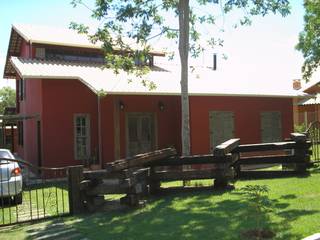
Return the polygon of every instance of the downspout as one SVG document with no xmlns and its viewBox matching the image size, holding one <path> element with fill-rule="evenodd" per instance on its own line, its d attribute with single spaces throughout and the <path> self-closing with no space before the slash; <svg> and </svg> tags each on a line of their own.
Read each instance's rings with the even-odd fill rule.
<svg viewBox="0 0 320 240">
<path fill-rule="evenodd" d="M 100 99 L 100 95 L 98 92 L 97 97 L 97 106 L 98 110 L 97 108 L 98 118 L 98 143 L 99 159 L 102 170 L 104 167 L 104 165 L 102 159 L 102 143 L 101 126 L 101 114 L 100 103 L 101 97 Z"/>
</svg>

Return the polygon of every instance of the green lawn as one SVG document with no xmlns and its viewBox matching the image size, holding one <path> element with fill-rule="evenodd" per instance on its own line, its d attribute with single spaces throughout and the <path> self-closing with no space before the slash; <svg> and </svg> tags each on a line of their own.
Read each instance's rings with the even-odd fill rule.
<svg viewBox="0 0 320 240">
<path fill-rule="evenodd" d="M 252 215 L 252 204 L 237 190 L 232 191 L 199 191 L 179 193 L 155 197 L 149 200 L 146 207 L 134 210 L 106 212 L 83 216 L 69 217 L 61 219 L 66 225 L 70 225 L 89 239 L 163 239 L 167 240 L 188 239 L 245 239 L 240 233 L 256 227 L 256 216 Z M 272 239 L 300 239 L 320 231 L 320 169 L 314 169 L 310 176 L 275 179 L 238 181 L 235 185 L 236 189 L 249 185 L 265 185 L 269 187 L 269 198 L 272 202 L 272 212 L 261 217 L 263 226 L 274 231 L 277 235 Z M 0 239 L 22 239 L 27 238 L 27 231 L 32 226 L 26 225 L 0 230 Z M 50 229 L 51 221 L 41 223 L 43 230 Z M 198 182 L 198 185 L 205 185 L 213 181 Z M 177 183 L 164 184 L 171 187 Z M 33 224 L 33 228 L 38 226 Z"/>
</svg>

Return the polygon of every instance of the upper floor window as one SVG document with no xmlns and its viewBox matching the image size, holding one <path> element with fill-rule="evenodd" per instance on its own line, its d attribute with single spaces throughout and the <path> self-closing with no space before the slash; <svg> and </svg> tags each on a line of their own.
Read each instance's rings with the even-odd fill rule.
<svg viewBox="0 0 320 240">
<path fill-rule="evenodd" d="M 98 52 L 91 52 L 80 50 L 76 50 L 56 49 L 52 49 L 48 48 L 48 49 L 37 48 L 36 51 L 36 57 L 38 58 L 42 58 L 43 53 L 45 55 L 45 59 L 50 60 L 58 60 L 67 61 L 93 63 L 98 63 L 102 64 L 105 63 L 105 58 L 103 54 Z M 134 62 L 136 66 L 153 66 L 154 64 L 153 56 L 152 55 L 146 56 L 144 56 L 138 52 L 136 52 L 134 56 Z"/>
<path fill-rule="evenodd" d="M 57 49 L 46 49 L 45 53 L 46 59 L 51 60 L 59 60 L 68 61 L 85 62 L 100 63 L 104 63 L 104 57 L 102 54 L 86 52 L 82 51 L 73 51 Z"/>
<path fill-rule="evenodd" d="M 46 55 L 45 50 L 45 48 L 36 48 L 35 51 L 35 58 L 40 59 L 45 59 Z"/>
</svg>

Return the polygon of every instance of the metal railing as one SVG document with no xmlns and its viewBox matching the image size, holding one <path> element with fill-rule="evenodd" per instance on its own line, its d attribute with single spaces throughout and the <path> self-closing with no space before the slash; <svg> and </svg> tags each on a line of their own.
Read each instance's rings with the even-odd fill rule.
<svg viewBox="0 0 320 240">
<path fill-rule="evenodd" d="M 29 163 L 18 159 L 12 159 L 0 158 L 0 226 L 10 225 L 12 224 L 26 222 L 55 217 L 67 215 L 69 214 L 69 203 L 67 175 L 67 168 L 56 168 L 36 167 Z"/>
<path fill-rule="evenodd" d="M 320 162 L 320 123 L 319 121 L 315 121 L 311 123 L 310 124 L 308 128 L 307 127 L 306 134 L 307 136 L 311 142 L 311 147 L 312 153 L 311 158 L 311 162 L 318 163 Z"/>
</svg>

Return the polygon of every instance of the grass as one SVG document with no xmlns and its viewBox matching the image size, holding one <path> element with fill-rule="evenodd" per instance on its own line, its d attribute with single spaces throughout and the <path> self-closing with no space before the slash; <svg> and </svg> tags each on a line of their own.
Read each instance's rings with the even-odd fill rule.
<svg viewBox="0 0 320 240">
<path fill-rule="evenodd" d="M 256 227 L 256 220 L 252 210 L 252 205 L 249 200 L 244 197 L 238 189 L 231 191 L 205 191 L 183 192 L 160 196 L 149 199 L 147 205 L 143 208 L 132 210 L 97 213 L 90 215 L 67 217 L 62 219 L 66 225 L 70 225 L 89 239 L 163 239 L 167 240 L 174 239 L 245 239 L 240 233 Z M 266 185 L 269 189 L 269 198 L 272 203 L 272 212 L 261 217 L 263 226 L 272 230 L 276 233 L 275 239 L 299 239 L 318 232 L 320 228 L 320 190 L 319 186 L 320 180 L 320 169 L 313 169 L 309 177 L 296 177 L 276 179 L 237 181 L 234 186 L 239 189 L 247 185 Z M 0 230 L 0 239 L 32 239 L 27 236 L 29 225 L 21 225 Z M 51 221 L 41 223 L 44 231 L 50 228 Z M 198 185 L 212 184 L 212 180 L 208 181 L 197 181 Z M 164 186 L 173 186 L 181 184 L 180 182 L 164 183 Z M 33 228 L 39 226 L 33 224 Z"/>
<path fill-rule="evenodd" d="M 6 199 L 4 200 L 0 200 L 0 225 L 8 224 L 18 222 L 26 221 L 31 219 L 39 219 L 62 214 L 70 212 L 69 211 L 68 193 L 63 184 L 57 184 L 54 186 L 51 184 L 44 184 L 40 186 L 25 187 L 23 193 L 23 204 L 17 205 L 11 203 Z"/>
</svg>

